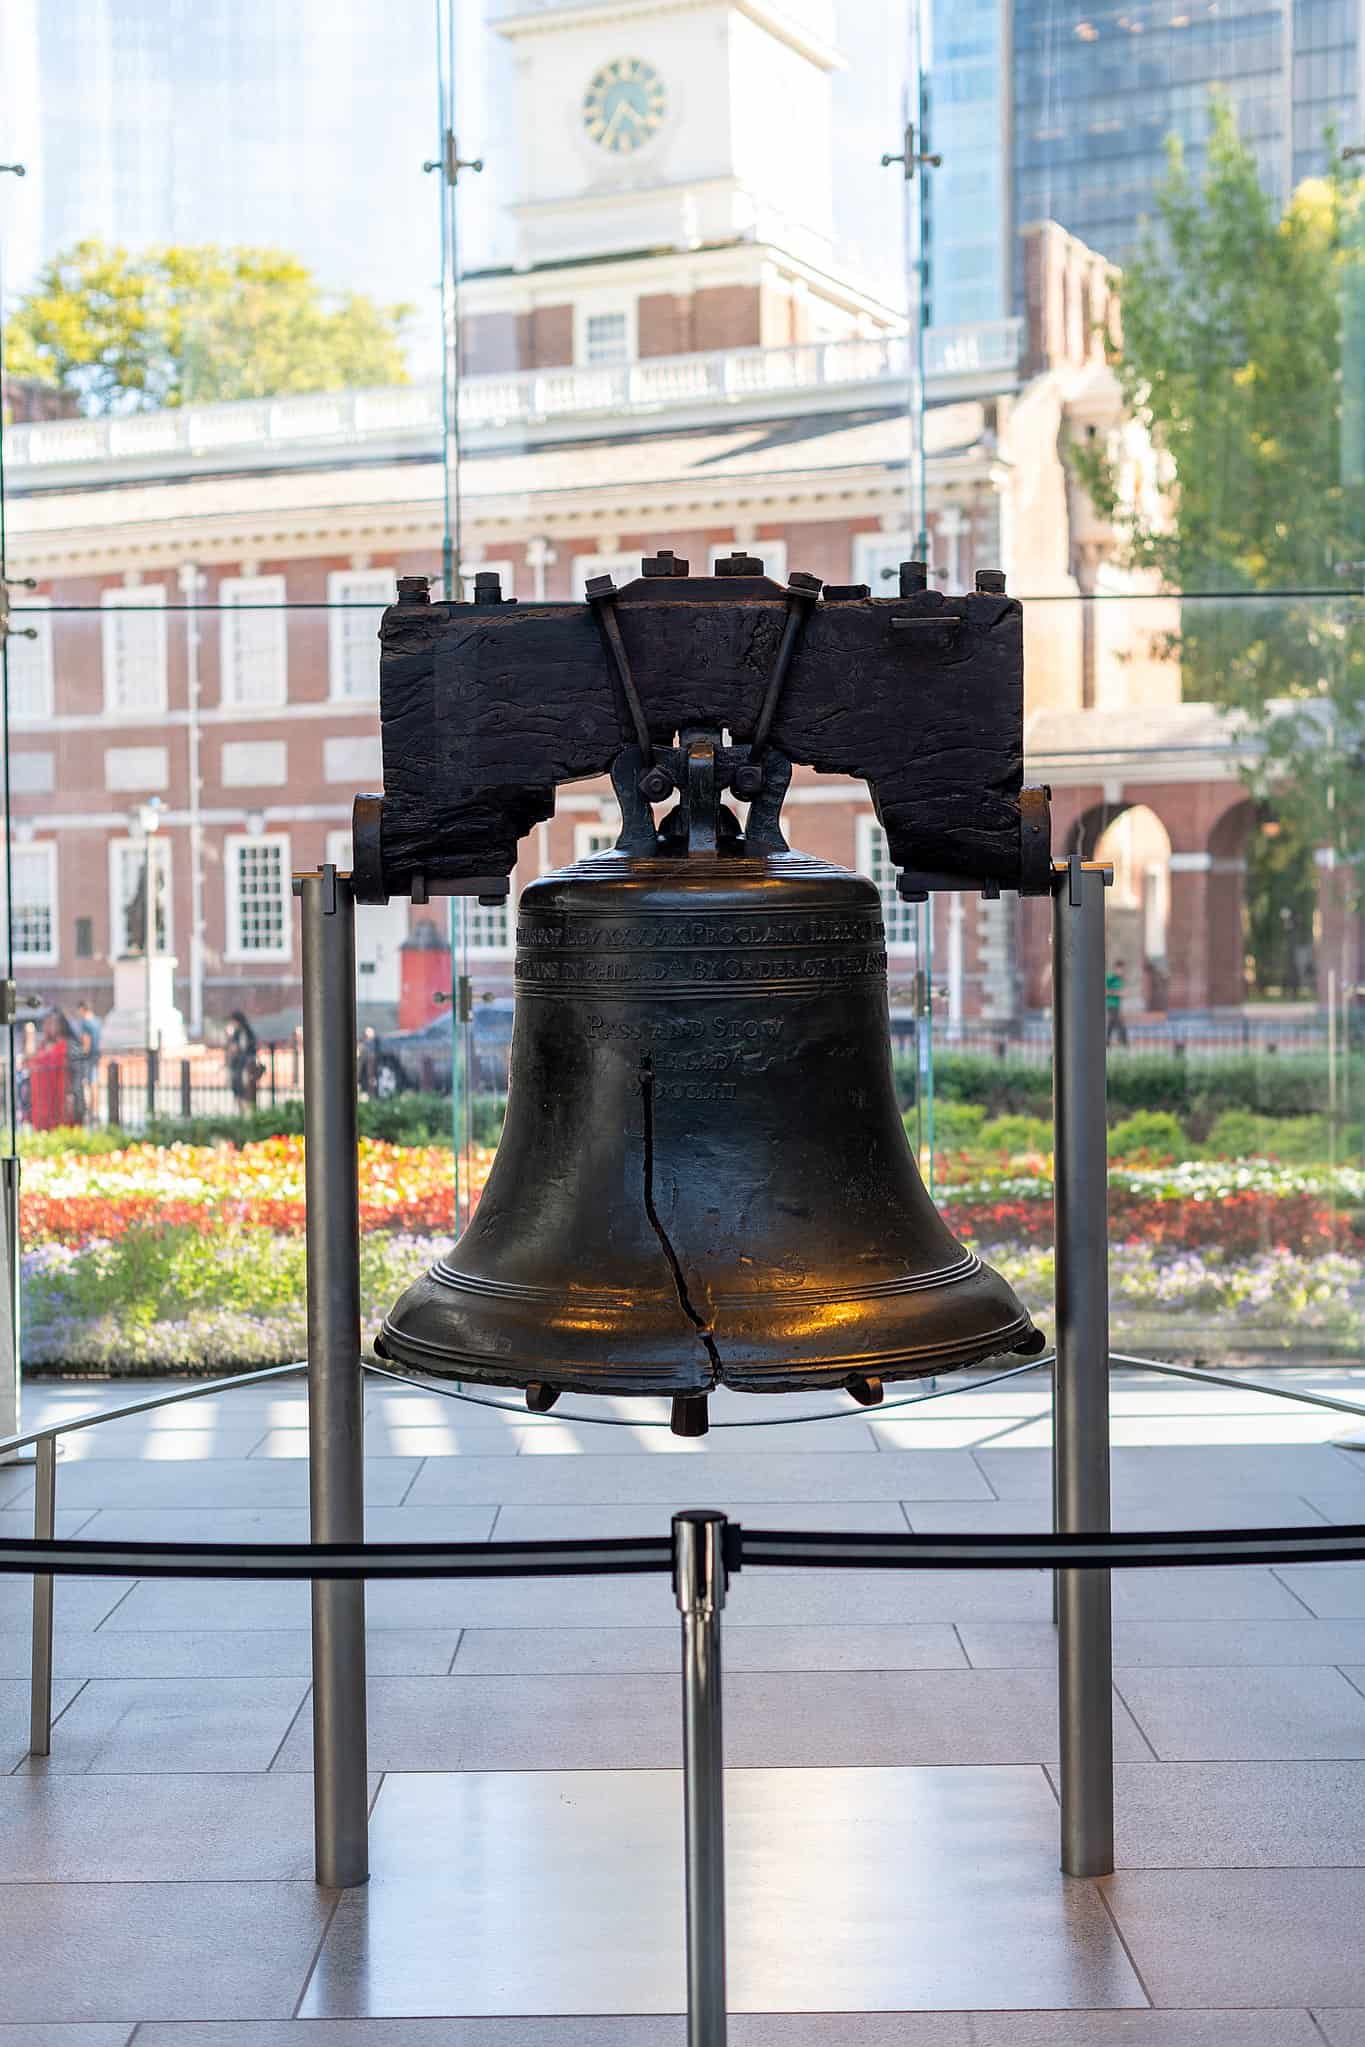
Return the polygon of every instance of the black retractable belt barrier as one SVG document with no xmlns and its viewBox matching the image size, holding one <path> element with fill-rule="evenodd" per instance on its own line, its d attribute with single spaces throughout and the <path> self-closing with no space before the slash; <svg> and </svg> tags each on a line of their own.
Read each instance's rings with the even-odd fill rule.
<svg viewBox="0 0 1365 2047">
<path fill-rule="evenodd" d="M 628 1575 L 672 1572 L 675 1548 L 670 1537 L 550 1542 L 458 1544 L 192 1544 L 0 1539 L 0 1573 L 109 1576 L 329 1580 Z M 726 1521 L 722 1538 L 725 1569 L 978 1569 L 1133 1568 L 1268 1564 L 1365 1560 L 1365 1525 L 1112 1533 L 1079 1536 L 1047 1533 L 938 1535 L 750 1530 Z"/>
</svg>

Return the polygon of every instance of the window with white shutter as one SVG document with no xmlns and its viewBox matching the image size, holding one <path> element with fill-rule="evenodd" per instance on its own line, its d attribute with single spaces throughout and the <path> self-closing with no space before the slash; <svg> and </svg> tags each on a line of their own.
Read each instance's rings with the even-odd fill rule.
<svg viewBox="0 0 1365 2047">
<path fill-rule="evenodd" d="M 286 834 L 227 837 L 224 848 L 227 886 L 227 954 L 232 960 L 289 959 L 291 914 L 289 841 Z"/>
<path fill-rule="evenodd" d="M 219 584 L 221 688 L 222 704 L 248 707 L 285 705 L 287 698 L 287 654 L 285 601 L 286 587 L 284 575 L 226 578 Z"/>
<path fill-rule="evenodd" d="M 377 701 L 379 689 L 379 625 L 383 610 L 395 601 L 396 581 L 390 570 L 334 571 L 328 580 L 330 673 L 330 693 L 335 700 Z"/>
<path fill-rule="evenodd" d="M 913 946 L 916 941 L 916 907 L 897 894 L 897 870 L 890 858 L 885 831 L 875 818 L 867 815 L 858 818 L 858 868 L 877 885 L 881 899 L 887 946 L 892 948 Z"/>
<path fill-rule="evenodd" d="M 50 719 L 54 710 L 52 621 L 48 615 L 51 600 L 23 593 L 10 615 L 10 630 L 5 640 L 9 716 L 12 724 Z"/>
<path fill-rule="evenodd" d="M 12 953 L 14 960 L 34 964 L 55 964 L 58 959 L 56 893 L 57 847 L 52 843 L 13 846 L 10 855 L 10 896 L 12 904 Z"/>
<path fill-rule="evenodd" d="M 156 714 L 165 710 L 167 701 L 167 635 L 164 584 L 120 587 L 102 592 L 104 694 L 106 711 L 116 715 Z"/>
</svg>

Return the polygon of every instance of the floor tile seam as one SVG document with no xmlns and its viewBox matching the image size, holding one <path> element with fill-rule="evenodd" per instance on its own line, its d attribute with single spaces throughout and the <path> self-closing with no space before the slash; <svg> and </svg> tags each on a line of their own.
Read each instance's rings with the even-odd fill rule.
<svg viewBox="0 0 1365 2047">
<path fill-rule="evenodd" d="M 332 1892 L 330 1904 L 324 1918 L 324 1923 L 303 1976 L 302 1985 L 289 2013 L 290 2024 L 299 2020 L 313 1978 L 318 1968 L 323 1950 L 338 1913 L 344 1893 L 339 1889 Z"/>
<path fill-rule="evenodd" d="M 304 1683 L 302 1694 L 279 1740 L 274 1749 L 264 1774 L 268 1774 L 272 1771 L 301 1716 L 312 1697 L 313 1685 L 311 1680 Z M 211 1679 L 206 1682 L 216 1682 Z"/>
<path fill-rule="evenodd" d="M 52 1715 L 50 1726 L 54 1732 L 67 1712 L 71 1709 L 92 1681 L 87 1677 L 76 1682 L 76 1690 L 65 1704 Z M 42 1758 L 35 1759 L 30 1748 L 7 1774 L 11 1777 L 38 1774 L 27 1770 L 28 1764 L 35 1760 L 47 1760 Z M 88 1771 L 60 1771 L 52 1774 L 77 1776 L 88 1774 Z"/>
<path fill-rule="evenodd" d="M 980 1461 L 977 1451 L 970 1447 L 966 1453 L 982 1482 L 986 1487 L 989 1498 L 993 1501 L 1000 1501 L 1002 1497 L 999 1493 Z"/>
<path fill-rule="evenodd" d="M 1271 1575 L 1292 1598 L 1304 1609 L 1305 1613 L 1315 1619 L 1324 1618 L 1311 1607 L 1306 1599 L 1287 1582 L 1282 1574 L 1285 1567 L 1271 1564 L 1268 1568 Z"/>
<path fill-rule="evenodd" d="M 1090 1889 L 1097 1898 L 1112 1928 L 1148 2008 L 1154 2010 L 1158 2008 L 1154 1998 L 1109 1898 L 1105 1880 L 1090 1880 Z"/>
<path fill-rule="evenodd" d="M 414 1488 L 423 1474 L 429 1461 L 426 1456 L 421 1456 L 417 1461 L 408 1483 L 395 1505 L 400 1507 L 406 1504 Z"/>
<path fill-rule="evenodd" d="M 1134 1708 L 1122 1691 L 1117 1678 L 1111 1670 L 1111 1693 L 1118 1702 L 1143 1743 L 1150 1752 L 1151 1760 L 1158 1762 L 1163 1760 Z"/>
<path fill-rule="evenodd" d="M 466 1635 L 472 1631 L 467 1625 L 457 1628 L 455 1643 L 445 1675 L 452 1676 L 456 1674 L 456 1666 L 461 1646 Z"/>
<path fill-rule="evenodd" d="M 124 1592 L 94 1626 L 86 1632 L 93 1634 L 100 1632 L 139 1587 L 144 1581 L 134 1578 L 129 1584 Z M 110 1632 L 117 1633 L 117 1629 Z"/>
<path fill-rule="evenodd" d="M 1310 2007 L 1307 2010 L 1308 2020 L 1316 2035 L 1325 2043 L 1325 2047 L 1331 2047 L 1330 2039 L 1324 2030 L 1316 2010 Z M 1324 2010 L 1329 2008 L 1323 2006 Z"/>
<path fill-rule="evenodd" d="M 1342 1676 L 1351 1688 L 1365 1698 L 1365 1684 L 1359 1683 L 1351 1675 L 1351 1669 L 1360 1667 L 1338 1664 L 1330 1666 Z M 1322 1666 L 1311 1665 L 1307 1668 L 1318 1668 Z"/>
</svg>

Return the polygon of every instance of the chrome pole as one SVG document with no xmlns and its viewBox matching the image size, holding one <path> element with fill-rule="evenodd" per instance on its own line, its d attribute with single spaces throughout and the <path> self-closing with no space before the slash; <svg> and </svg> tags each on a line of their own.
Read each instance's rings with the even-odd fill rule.
<svg viewBox="0 0 1365 2047">
<path fill-rule="evenodd" d="M 50 1574 L 33 1574 L 29 1754 L 46 1758 L 51 1752 L 53 1661 L 54 1582 Z M 55 1537 L 57 1436 L 51 1433 L 40 1436 L 35 1443 L 34 1539 L 51 1542 Z"/>
<path fill-rule="evenodd" d="M 673 1516 L 674 1588 L 682 1620 L 683 1719 L 688 2047 L 725 2047 L 727 2033 L 723 1744 L 720 1616 L 727 1585 L 722 1543 L 727 1519 L 722 1513 L 690 1511 Z"/>
<path fill-rule="evenodd" d="M 1056 1312 L 1054 1451 L 1055 1527 L 1062 1533 L 1100 1533 L 1110 1528 L 1108 1332 L 1105 951 L 1104 891 L 1110 870 L 1074 855 L 1054 870 L 1053 913 Z M 1114 1867 L 1112 1656 L 1110 1572 L 1068 1569 L 1057 1573 L 1061 1803 L 1061 1867 L 1067 1875 L 1089 1877 L 1111 1873 Z"/>
<path fill-rule="evenodd" d="M 310 1524 L 314 1543 L 363 1542 L 363 1404 L 360 1339 L 354 898 L 349 880 L 330 865 L 294 880 L 302 904 Z M 337 1888 L 361 1884 L 368 1878 L 368 1810 L 364 1581 L 317 1581 L 312 1586 L 315 1866 L 318 1883 Z"/>
<path fill-rule="evenodd" d="M 17 1433 L 20 1427 L 21 1397 L 21 1313 L 19 1203 L 20 1157 L 12 1153 L 0 1156 L 0 1437 Z M 13 1029 L 8 1034 L 12 1047 Z"/>
</svg>

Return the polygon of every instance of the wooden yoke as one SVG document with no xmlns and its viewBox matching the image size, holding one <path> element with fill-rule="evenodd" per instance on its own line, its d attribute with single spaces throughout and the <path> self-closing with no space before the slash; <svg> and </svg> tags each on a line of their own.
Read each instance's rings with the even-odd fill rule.
<svg viewBox="0 0 1365 2047">
<path fill-rule="evenodd" d="M 956 599 L 926 588 L 922 564 L 902 564 L 899 597 L 873 598 L 865 586 L 832 586 L 795 574 L 786 587 L 763 576 L 759 561 L 737 554 L 703 577 L 666 552 L 643 562 L 643 577 L 615 591 L 606 577 L 590 588 L 589 601 L 526 605 L 502 599 L 496 575 L 477 576 L 474 602 L 431 604 L 426 578 L 404 578 L 380 628 L 384 793 L 357 798 L 354 829 L 356 895 L 362 902 L 440 894 L 505 895 L 521 837 L 553 813 L 558 786 L 608 771 L 629 746 L 646 762 L 639 786 L 650 803 L 670 796 L 669 752 L 678 733 L 703 727 L 727 731 L 729 788 L 742 798 L 754 794 L 766 750 L 814 770 L 866 779 L 906 896 L 947 888 L 1046 894 L 1051 882 L 1047 791 L 1023 789 L 1023 613 L 996 572 L 978 573 L 975 592 Z"/>
</svg>

